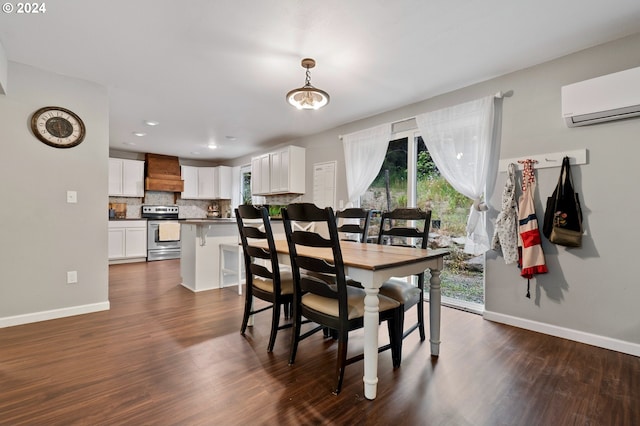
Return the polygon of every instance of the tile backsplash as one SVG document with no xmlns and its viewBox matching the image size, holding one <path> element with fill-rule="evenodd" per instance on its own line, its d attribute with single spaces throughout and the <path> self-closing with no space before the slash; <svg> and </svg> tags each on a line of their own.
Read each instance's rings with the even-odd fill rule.
<svg viewBox="0 0 640 426">
<path fill-rule="evenodd" d="M 206 218 L 209 205 L 217 205 L 220 213 L 222 217 L 226 217 L 230 210 L 230 200 L 192 200 L 188 199 L 184 200 L 180 198 L 174 201 L 174 194 L 170 192 L 156 191 L 146 191 L 144 198 L 121 197 L 109 197 L 109 203 L 123 203 L 127 204 L 126 219 L 134 219 L 141 218 L 142 204 L 153 205 L 172 205 L 177 204 L 179 207 L 179 218 L 185 219 Z"/>
</svg>

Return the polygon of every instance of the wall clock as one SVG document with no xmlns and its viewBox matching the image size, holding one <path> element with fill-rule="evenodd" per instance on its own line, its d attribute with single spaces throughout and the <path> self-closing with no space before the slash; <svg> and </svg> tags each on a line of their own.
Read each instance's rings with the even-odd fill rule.
<svg viewBox="0 0 640 426">
<path fill-rule="evenodd" d="M 78 115 L 67 109 L 61 107 L 51 106 L 38 109 L 32 116 L 31 121 L 31 129 L 34 135 L 42 142 L 50 146 L 58 148 L 70 148 L 79 145 L 83 140 L 85 136 L 85 125 Z"/>
</svg>

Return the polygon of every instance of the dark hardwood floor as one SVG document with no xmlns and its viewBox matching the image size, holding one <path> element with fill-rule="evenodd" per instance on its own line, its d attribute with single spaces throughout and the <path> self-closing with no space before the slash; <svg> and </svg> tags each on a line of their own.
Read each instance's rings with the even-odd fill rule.
<svg viewBox="0 0 640 426">
<path fill-rule="evenodd" d="M 441 356 L 437 359 L 430 358 L 428 342 L 420 344 L 416 332 L 404 342 L 402 367 L 393 371 L 390 352 L 380 354 L 378 396 L 373 402 L 363 398 L 362 362 L 347 367 L 342 394 L 335 396 L 330 393 L 337 344 L 319 334 L 300 344 L 295 366 L 287 366 L 290 329 L 279 332 L 273 354 L 266 353 L 271 313 L 260 314 L 245 338 L 239 334 L 243 299 L 231 288 L 195 294 L 180 286 L 178 260 L 110 266 L 110 311 L 0 329 L 0 425 L 119 425 L 611 425 L 640 425 L 640 358 L 485 321 L 479 316 L 443 307 Z M 350 340 L 350 352 L 362 351 L 362 335 L 357 333 Z M 381 341 L 385 340 L 386 328 L 381 328 Z"/>
</svg>

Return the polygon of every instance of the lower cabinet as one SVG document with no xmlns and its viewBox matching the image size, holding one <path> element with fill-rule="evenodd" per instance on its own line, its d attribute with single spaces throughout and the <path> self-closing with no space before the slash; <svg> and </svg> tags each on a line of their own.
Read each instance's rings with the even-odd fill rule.
<svg viewBox="0 0 640 426">
<path fill-rule="evenodd" d="M 125 220 L 123 221 L 109 221 L 108 240 L 108 258 L 115 263 L 122 261 L 138 261 L 145 260 L 147 256 L 147 222 L 144 220 Z"/>
</svg>

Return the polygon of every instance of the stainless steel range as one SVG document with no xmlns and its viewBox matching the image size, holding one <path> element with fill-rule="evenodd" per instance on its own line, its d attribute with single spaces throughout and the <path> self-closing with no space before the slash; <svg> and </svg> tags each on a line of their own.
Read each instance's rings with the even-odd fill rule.
<svg viewBox="0 0 640 426">
<path fill-rule="evenodd" d="M 147 249 L 148 253 L 147 258 L 148 261 L 162 260 L 180 258 L 181 245 L 180 242 L 180 232 L 178 219 L 179 211 L 179 207 L 175 205 L 164 206 L 156 205 L 142 205 L 142 217 L 148 219 L 147 226 Z"/>
</svg>

